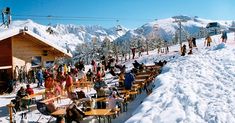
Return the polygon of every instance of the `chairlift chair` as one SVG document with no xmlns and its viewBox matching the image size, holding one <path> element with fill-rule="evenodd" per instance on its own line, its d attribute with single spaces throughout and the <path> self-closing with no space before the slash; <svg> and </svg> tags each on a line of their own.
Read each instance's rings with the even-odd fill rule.
<svg viewBox="0 0 235 123">
<path fill-rule="evenodd" d="M 119 32 L 117 31 L 122 31 L 122 29 L 121 25 L 117 25 L 117 27 L 116 31 Z"/>
<path fill-rule="evenodd" d="M 54 32 L 54 30 L 49 26 L 46 31 L 50 34 L 53 34 Z"/>
</svg>

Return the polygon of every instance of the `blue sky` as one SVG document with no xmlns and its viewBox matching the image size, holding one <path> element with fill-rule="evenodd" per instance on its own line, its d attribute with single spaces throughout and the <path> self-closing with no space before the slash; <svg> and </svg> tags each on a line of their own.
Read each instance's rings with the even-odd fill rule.
<svg viewBox="0 0 235 123">
<path fill-rule="evenodd" d="M 67 24 L 90 25 L 100 25 L 108 28 L 119 24 L 124 26 L 128 28 L 135 28 L 140 26 L 148 22 L 158 19 L 168 18 L 177 15 L 199 16 L 199 17 L 208 19 L 225 20 L 235 20 L 235 0 L 0 0 L 0 9 L 3 9 L 5 7 L 10 7 L 12 10 L 12 16 L 13 20 L 18 19 L 31 19 L 39 23 L 43 24 L 47 24 L 51 23 L 53 25 L 59 23 Z M 55 17 L 47 18 L 48 15 L 55 16 L 61 16 L 56 18 Z M 39 17 L 38 15 L 43 16 Z"/>
</svg>

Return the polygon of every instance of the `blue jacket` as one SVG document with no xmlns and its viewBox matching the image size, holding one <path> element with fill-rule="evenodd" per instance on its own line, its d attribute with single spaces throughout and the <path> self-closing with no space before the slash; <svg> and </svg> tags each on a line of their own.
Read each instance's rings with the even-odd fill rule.
<svg viewBox="0 0 235 123">
<path fill-rule="evenodd" d="M 42 70 L 38 70 L 37 74 L 36 75 L 37 79 L 43 79 L 43 74 Z"/>
<path fill-rule="evenodd" d="M 133 83 L 135 79 L 133 74 L 131 73 L 126 73 L 125 76 L 124 85 L 125 89 L 131 89 Z"/>
</svg>

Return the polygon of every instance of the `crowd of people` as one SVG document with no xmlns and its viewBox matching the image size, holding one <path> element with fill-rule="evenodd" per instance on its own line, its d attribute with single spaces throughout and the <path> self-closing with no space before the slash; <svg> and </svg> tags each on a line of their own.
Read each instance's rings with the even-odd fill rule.
<svg viewBox="0 0 235 123">
<path fill-rule="evenodd" d="M 94 60 L 91 61 L 91 67 L 85 74 L 85 67 L 82 61 L 77 62 L 72 66 L 71 64 L 67 64 L 55 65 L 51 68 L 46 69 L 41 67 L 35 72 L 36 76 L 37 88 L 45 88 L 45 97 L 50 98 L 54 96 L 63 95 L 69 98 L 74 98 L 74 93 L 76 90 L 76 83 L 89 82 L 94 85 L 94 89 L 96 92 L 96 96 L 97 98 L 110 96 L 110 103 L 109 108 L 113 107 L 114 103 L 114 99 L 117 99 L 117 101 L 121 101 L 120 97 L 113 87 L 109 88 L 103 78 L 105 77 L 107 73 L 108 73 L 119 78 L 119 87 L 123 87 L 128 90 L 130 90 L 134 81 L 134 71 L 143 69 L 143 64 L 140 64 L 136 61 L 133 63 L 134 69 L 127 73 L 125 65 L 121 65 L 116 63 L 114 58 L 110 58 L 106 63 L 105 58 L 102 58 L 100 62 L 98 63 Z M 16 99 L 13 101 L 16 105 L 16 110 L 21 110 L 21 108 L 26 106 L 24 101 L 21 99 L 26 96 L 34 93 L 33 89 L 29 86 L 33 83 L 29 83 L 26 89 L 22 86 L 17 93 Z M 106 103 L 101 102 L 97 102 L 97 108 L 107 108 Z M 80 95 L 76 94 L 76 98 Z"/>
</svg>

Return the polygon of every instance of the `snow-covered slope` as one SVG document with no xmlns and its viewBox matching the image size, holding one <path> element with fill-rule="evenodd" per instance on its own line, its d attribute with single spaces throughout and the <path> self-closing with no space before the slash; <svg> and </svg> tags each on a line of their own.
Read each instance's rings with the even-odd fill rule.
<svg viewBox="0 0 235 123">
<path fill-rule="evenodd" d="M 235 44 L 233 39 L 234 37 L 232 33 L 228 35 L 229 41 L 226 45 L 222 44 L 218 44 L 217 39 L 222 35 L 214 36 L 213 38 L 214 42 L 212 48 L 202 48 L 204 39 L 198 41 L 199 45 L 199 49 L 192 55 L 182 57 L 178 56 L 171 60 L 167 65 L 163 67 L 162 72 L 155 80 L 155 87 L 151 95 L 147 97 L 143 103 L 139 106 L 132 116 L 126 123 L 235 123 L 235 51 Z"/>
<path fill-rule="evenodd" d="M 106 37 L 112 41 L 118 37 L 121 36 L 127 32 L 127 29 L 123 27 L 118 27 L 123 29 L 122 30 L 117 32 L 117 27 L 115 27 L 108 29 L 104 28 L 100 26 L 87 26 L 69 25 L 65 25 L 59 24 L 52 26 L 47 26 L 36 23 L 31 20 L 28 20 L 24 21 L 13 21 L 13 22 L 10 26 L 10 28 L 23 28 L 27 26 L 29 30 L 30 30 L 49 41 L 54 44 L 65 48 L 66 46 L 66 42 L 73 51 L 78 43 L 91 42 L 95 37 L 97 41 L 103 41 Z M 6 29 L 2 27 L 4 26 L 0 27 L 0 32 L 6 30 Z M 49 28 L 53 31 L 52 34 L 49 34 L 48 29 Z"/>
<path fill-rule="evenodd" d="M 175 35 L 177 31 L 178 29 L 179 31 L 179 24 L 174 21 L 177 19 L 182 19 L 186 20 L 186 22 L 182 22 L 182 33 L 183 37 L 184 35 L 197 37 L 198 34 L 201 28 L 206 28 L 206 25 L 210 22 L 218 22 L 221 26 L 222 28 L 226 29 L 231 26 L 232 26 L 232 21 L 227 21 L 209 20 L 196 17 L 180 16 L 173 16 L 175 17 L 164 19 L 163 19 L 147 23 L 140 27 L 135 29 L 136 30 L 130 30 L 124 35 L 119 38 L 115 39 L 118 41 L 130 41 L 137 37 L 137 36 L 142 35 L 146 38 L 147 38 L 151 39 L 153 36 L 159 37 L 164 40 L 170 42 Z"/>
</svg>

